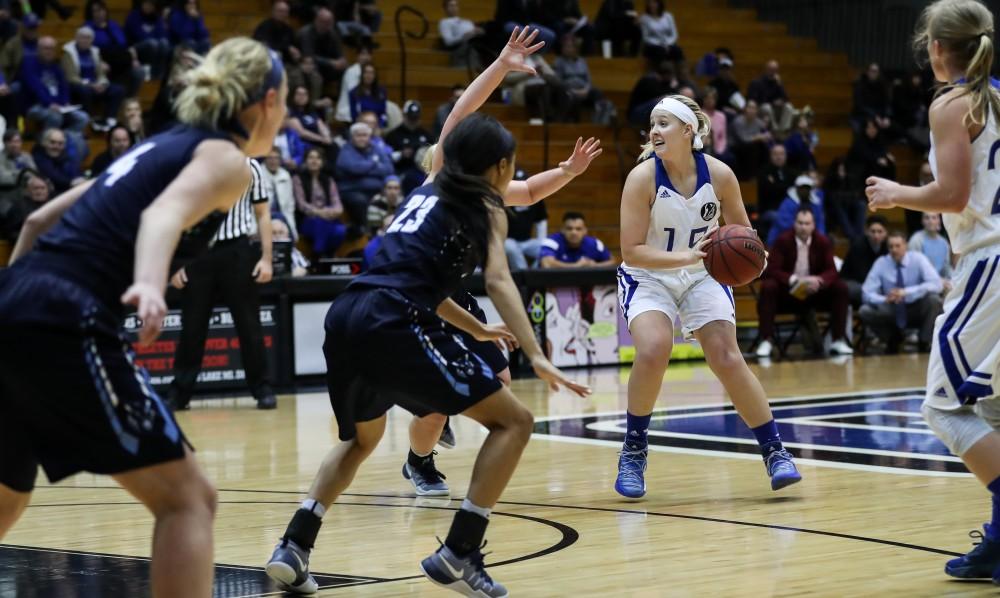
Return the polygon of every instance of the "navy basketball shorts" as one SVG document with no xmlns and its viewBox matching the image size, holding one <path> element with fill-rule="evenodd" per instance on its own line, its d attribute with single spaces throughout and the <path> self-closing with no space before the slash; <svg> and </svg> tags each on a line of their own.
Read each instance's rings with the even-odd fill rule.
<svg viewBox="0 0 1000 598">
<path fill-rule="evenodd" d="M 396 290 L 381 288 L 348 290 L 335 300 L 326 317 L 324 351 L 328 368 L 327 379 L 331 403 L 337 419 L 340 439 L 345 441 L 356 437 L 356 423 L 377 419 L 396 404 L 418 416 L 433 414 L 457 415 L 500 390 L 502 385 L 491 367 L 432 311 L 411 301 Z"/>
<path fill-rule="evenodd" d="M 135 365 L 129 345 L 120 334 L 120 320 L 115 311 L 97 301 L 87 290 L 58 276 L 35 269 L 30 271 L 15 267 L 0 275 L 0 390 L 0 484 L 21 492 L 31 491 L 40 465 L 52 483 L 81 471 L 112 475 L 183 458 L 187 442 L 174 418 L 151 387 L 146 372 Z"/>
<path fill-rule="evenodd" d="M 448 325 L 449 330 L 461 336 L 465 344 L 485 361 L 495 373 L 499 373 L 509 367 L 509 362 L 497 345 L 490 341 L 481 341 L 477 340 L 467 333 L 455 327 Z M 470 293 L 463 291 L 452 297 L 456 302 L 483 323 L 487 323 L 486 315 L 476 300 Z"/>
</svg>

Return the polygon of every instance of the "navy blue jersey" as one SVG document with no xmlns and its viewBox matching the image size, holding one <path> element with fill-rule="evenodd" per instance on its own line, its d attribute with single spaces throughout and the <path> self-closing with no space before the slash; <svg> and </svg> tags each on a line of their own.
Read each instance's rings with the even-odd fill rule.
<svg viewBox="0 0 1000 598">
<path fill-rule="evenodd" d="M 460 288 L 462 278 L 471 273 L 478 264 L 472 244 L 463 231 L 462 226 L 450 215 L 432 183 L 414 189 L 397 211 L 397 216 L 383 238 L 381 246 L 371 261 L 369 269 L 351 283 L 351 287 L 368 287 L 396 289 L 418 304 L 433 309 Z"/>
<path fill-rule="evenodd" d="M 155 200 L 189 163 L 194 152 L 201 142 L 211 139 L 229 139 L 226 133 L 183 126 L 178 126 L 143 142 L 115 161 L 65 214 L 54 228 L 40 237 L 34 251 L 26 259 L 27 267 L 56 271 L 76 282 L 110 305 L 117 306 L 119 297 L 133 281 L 134 249 L 142 212 Z M 226 214 L 217 211 L 184 233 L 177 250 L 177 257 L 189 259 L 201 252 L 208 244 Z"/>
</svg>

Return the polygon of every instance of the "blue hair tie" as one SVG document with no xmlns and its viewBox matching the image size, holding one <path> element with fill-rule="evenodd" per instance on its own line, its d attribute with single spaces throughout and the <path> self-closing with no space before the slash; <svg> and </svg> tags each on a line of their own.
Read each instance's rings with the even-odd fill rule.
<svg viewBox="0 0 1000 598">
<path fill-rule="evenodd" d="M 273 50 L 268 50 L 271 65 L 267 75 L 264 80 L 260 89 L 247 97 L 247 105 L 255 103 L 263 99 L 269 90 L 274 89 L 279 89 L 283 79 L 284 70 L 283 63 L 279 54 Z"/>
</svg>

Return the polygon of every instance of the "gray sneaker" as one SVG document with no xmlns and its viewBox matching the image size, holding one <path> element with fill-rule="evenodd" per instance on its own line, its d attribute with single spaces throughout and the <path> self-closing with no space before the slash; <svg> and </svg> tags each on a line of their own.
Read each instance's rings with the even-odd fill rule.
<svg viewBox="0 0 1000 598">
<path fill-rule="evenodd" d="M 450 416 L 447 420 L 436 444 L 448 449 L 453 449 L 456 445 L 456 439 L 453 430 L 450 425 Z"/>
<path fill-rule="evenodd" d="M 318 584 L 308 571 L 309 551 L 304 550 L 290 540 L 283 539 L 277 546 L 265 568 L 265 572 L 283 590 L 294 593 L 305 594 L 315 594 L 318 589 Z"/>
<path fill-rule="evenodd" d="M 450 495 L 450 489 L 444 480 L 445 476 L 435 468 L 433 457 L 436 452 L 431 455 L 423 466 L 419 467 L 413 467 L 408 462 L 404 463 L 402 470 L 402 474 L 405 479 L 410 480 L 414 487 L 417 496 L 446 496 Z"/>
<path fill-rule="evenodd" d="M 466 596 L 482 598 L 506 598 L 508 593 L 505 587 L 491 579 L 485 569 L 483 561 L 484 556 L 480 550 L 476 550 L 463 558 L 458 557 L 443 543 L 437 551 L 422 561 L 420 566 L 426 577 L 436 584 Z"/>
</svg>

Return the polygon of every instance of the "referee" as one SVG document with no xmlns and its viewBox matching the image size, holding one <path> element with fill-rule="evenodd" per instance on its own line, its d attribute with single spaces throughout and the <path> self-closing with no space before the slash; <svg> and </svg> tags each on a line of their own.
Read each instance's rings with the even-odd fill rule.
<svg viewBox="0 0 1000 598">
<path fill-rule="evenodd" d="M 238 335 L 247 384 L 260 409 L 276 408 L 276 399 L 267 378 L 263 336 L 259 318 L 259 302 L 256 284 L 266 283 L 272 279 L 272 248 L 270 207 L 258 162 L 247 158 L 252 174 L 252 182 L 242 197 L 231 209 L 215 236 L 211 248 L 206 254 L 175 273 L 171 280 L 172 286 L 183 290 L 181 335 L 174 360 L 174 377 L 167 400 L 174 410 L 187 410 L 201 367 L 209 322 L 217 298 L 230 309 Z M 259 231 L 260 252 L 251 243 L 251 235 Z"/>
</svg>

